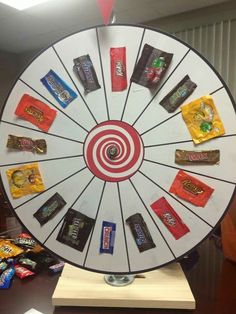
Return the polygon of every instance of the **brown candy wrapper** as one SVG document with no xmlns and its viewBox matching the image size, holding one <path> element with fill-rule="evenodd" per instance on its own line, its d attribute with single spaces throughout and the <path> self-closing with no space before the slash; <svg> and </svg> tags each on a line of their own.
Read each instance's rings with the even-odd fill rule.
<svg viewBox="0 0 236 314">
<path fill-rule="evenodd" d="M 11 193 L 13 198 L 19 198 L 28 194 L 37 193 L 43 192 L 45 188 L 42 179 L 37 163 L 32 163 L 34 164 L 29 164 L 16 168 L 12 168 L 7 170 L 6 172 L 9 183 Z"/>
<path fill-rule="evenodd" d="M 126 222 L 129 226 L 136 244 L 139 250 L 139 252 L 143 252 L 145 251 L 156 247 L 155 243 L 154 243 L 150 233 L 146 224 L 141 214 L 140 213 L 136 213 L 126 219 Z"/>
<path fill-rule="evenodd" d="M 204 96 L 189 103 L 189 104 L 181 106 L 182 115 L 188 129 L 190 133 L 195 144 L 197 144 L 222 135 L 225 133 L 224 127 L 222 122 L 217 111 L 212 97 L 210 96 Z"/>
<path fill-rule="evenodd" d="M 175 163 L 182 165 L 201 164 L 207 164 L 209 165 L 218 164 L 220 160 L 220 151 L 218 150 L 198 151 L 191 151 L 176 149 L 175 154 Z"/>
<path fill-rule="evenodd" d="M 12 135 L 8 135 L 7 148 L 12 149 L 14 149 L 22 151 L 29 151 L 35 153 L 41 154 L 45 154 L 47 151 L 47 145 L 45 140 L 43 139 L 38 139 L 34 140 L 30 138 L 26 137 L 20 137 Z"/>
<path fill-rule="evenodd" d="M 168 68 L 172 59 L 173 55 L 172 53 L 168 53 L 155 48 L 147 44 L 145 44 L 140 58 L 135 67 L 131 79 L 131 81 L 140 85 L 144 86 L 148 88 L 156 88 L 160 82 Z"/>
<path fill-rule="evenodd" d="M 162 106 L 170 113 L 174 112 L 193 92 L 197 86 L 194 82 L 192 82 L 190 78 L 187 74 L 166 96 L 161 100 L 160 105 Z"/>
</svg>

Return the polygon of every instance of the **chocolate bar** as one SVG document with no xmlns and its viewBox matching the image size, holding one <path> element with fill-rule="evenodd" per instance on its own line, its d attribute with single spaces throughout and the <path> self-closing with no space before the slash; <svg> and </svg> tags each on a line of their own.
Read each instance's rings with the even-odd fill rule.
<svg viewBox="0 0 236 314">
<path fill-rule="evenodd" d="M 30 138 L 26 137 L 21 137 L 12 135 L 8 135 L 7 148 L 12 149 L 16 149 L 22 151 L 29 151 L 35 153 L 41 154 L 45 154 L 47 151 L 47 145 L 45 140 L 43 139 L 38 139 L 34 140 Z"/>
<path fill-rule="evenodd" d="M 113 254 L 114 247 L 114 243 L 116 230 L 116 224 L 111 222 L 103 221 L 102 224 L 101 240 L 100 247 L 100 253 L 108 253 Z"/>
<path fill-rule="evenodd" d="M 73 60 L 74 62 L 74 66 L 73 68 L 75 72 L 78 76 L 84 88 L 85 93 L 88 93 L 96 90 L 102 88 L 99 84 L 97 76 L 92 62 L 89 55 L 88 54 L 79 57 Z"/>
<path fill-rule="evenodd" d="M 190 78 L 187 74 L 166 96 L 161 100 L 160 105 L 162 106 L 170 113 L 174 112 L 193 92 L 197 86 L 194 82 L 192 82 Z"/>
<path fill-rule="evenodd" d="M 113 92 L 117 92 L 125 90 L 127 88 L 127 84 L 126 63 L 126 47 L 121 47 L 117 48 L 110 48 L 111 69 L 111 74 L 112 90 Z"/>
<path fill-rule="evenodd" d="M 182 165 L 201 164 L 207 164 L 209 165 L 218 164 L 220 160 L 220 151 L 218 150 L 198 151 L 191 151 L 176 149 L 175 154 L 175 163 Z"/>
<path fill-rule="evenodd" d="M 140 253 L 153 248 L 157 246 L 153 242 L 151 235 L 145 222 L 141 214 L 140 213 L 136 213 L 126 219 L 126 223 L 128 224 L 130 228 L 136 244 L 139 250 Z"/>
</svg>

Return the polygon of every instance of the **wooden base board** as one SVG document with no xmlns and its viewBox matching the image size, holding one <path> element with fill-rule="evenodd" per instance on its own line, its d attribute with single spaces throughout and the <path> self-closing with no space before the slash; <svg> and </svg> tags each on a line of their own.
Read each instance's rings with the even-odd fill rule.
<svg viewBox="0 0 236 314">
<path fill-rule="evenodd" d="M 148 272 L 138 276 L 132 284 L 122 287 L 116 287 L 106 284 L 104 280 L 104 275 L 83 270 L 70 265 L 66 264 L 52 297 L 52 302 L 54 306 L 74 306 L 97 307 L 110 307 L 155 308 L 186 309 L 195 309 L 195 300 L 192 293 L 186 278 L 179 264 L 173 264 L 154 271 Z"/>
</svg>

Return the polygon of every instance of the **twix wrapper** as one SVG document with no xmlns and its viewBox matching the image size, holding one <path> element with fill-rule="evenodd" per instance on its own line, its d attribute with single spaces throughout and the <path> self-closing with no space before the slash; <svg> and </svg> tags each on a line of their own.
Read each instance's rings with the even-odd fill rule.
<svg viewBox="0 0 236 314">
<path fill-rule="evenodd" d="M 118 48 L 110 48 L 111 67 L 111 71 L 112 91 L 115 92 L 122 91 L 126 89 L 127 88 L 127 84 L 126 63 L 126 47 L 122 47 Z"/>
<path fill-rule="evenodd" d="M 191 230 L 187 227 L 172 207 L 163 196 L 152 204 L 151 204 L 151 207 L 156 214 L 171 233 L 174 237 L 177 240 L 182 237 Z"/>
<path fill-rule="evenodd" d="M 179 197 L 197 206 L 201 207 L 205 207 L 205 206 L 214 190 L 214 189 L 210 187 L 201 181 L 196 178 L 191 176 L 184 172 L 185 171 L 180 170 L 176 176 L 169 190 L 170 193 L 173 193 Z"/>
<path fill-rule="evenodd" d="M 24 94 L 21 99 L 15 111 L 15 113 L 17 116 L 30 122 L 42 130 L 46 132 L 48 132 L 48 131 L 52 124 L 56 116 L 56 110 L 52 109 L 47 105 L 41 101 L 27 94 Z"/>
<path fill-rule="evenodd" d="M 224 127 L 218 113 L 212 97 L 208 95 L 209 96 L 204 96 L 191 102 L 188 104 L 181 106 L 181 109 L 183 118 L 195 144 L 197 144 L 222 135 L 225 133 Z"/>
<path fill-rule="evenodd" d="M 27 151 L 39 154 L 45 154 L 47 151 L 47 145 L 45 140 L 43 139 L 36 139 L 34 140 L 30 138 L 26 137 L 21 137 L 13 135 L 8 135 L 7 148 L 12 149 L 20 150 L 21 151 Z"/>
<path fill-rule="evenodd" d="M 182 165 L 200 164 L 204 164 L 209 165 L 218 164 L 220 160 L 220 151 L 218 150 L 197 151 L 191 151 L 176 149 L 175 154 L 175 163 Z"/>
</svg>

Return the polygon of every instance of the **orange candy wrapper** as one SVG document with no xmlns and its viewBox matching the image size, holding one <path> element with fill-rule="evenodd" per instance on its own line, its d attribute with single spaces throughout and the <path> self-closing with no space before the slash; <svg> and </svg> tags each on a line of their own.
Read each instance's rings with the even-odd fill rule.
<svg viewBox="0 0 236 314">
<path fill-rule="evenodd" d="M 23 249 L 22 249 L 17 246 L 13 244 L 9 241 L 5 240 L 0 240 L 0 258 L 2 259 L 7 258 L 14 257 L 22 253 L 23 251 Z"/>
<path fill-rule="evenodd" d="M 54 120 L 56 116 L 56 110 L 52 109 L 47 105 L 41 101 L 27 94 L 24 94 L 21 99 L 15 111 L 15 114 L 21 118 L 26 120 L 30 122 L 36 126 L 40 129 L 46 132 L 48 132 L 48 131 Z"/>
<path fill-rule="evenodd" d="M 181 106 L 181 109 L 183 118 L 195 144 L 197 144 L 222 135 L 225 133 L 224 127 L 216 109 L 212 96 L 204 96 L 191 102 L 186 105 Z"/>
<path fill-rule="evenodd" d="M 6 173 L 9 183 L 11 193 L 13 198 L 19 198 L 28 194 L 37 193 L 39 193 L 45 190 L 45 189 L 39 169 L 37 163 L 33 163 L 16 168 L 12 168 L 7 170 Z"/>
<path fill-rule="evenodd" d="M 201 207 L 205 207 L 205 206 L 214 190 L 214 189 L 210 187 L 201 181 L 196 178 L 193 177 L 184 172 L 185 171 L 180 170 L 176 176 L 170 188 L 169 192 L 173 193 L 179 197 L 197 206 Z"/>
</svg>

